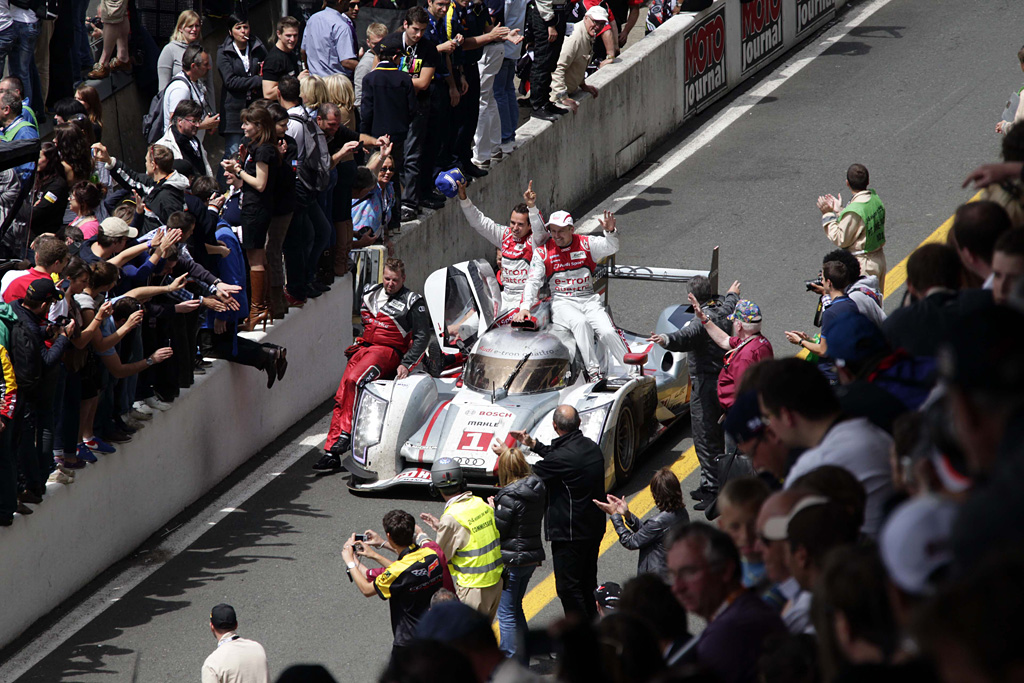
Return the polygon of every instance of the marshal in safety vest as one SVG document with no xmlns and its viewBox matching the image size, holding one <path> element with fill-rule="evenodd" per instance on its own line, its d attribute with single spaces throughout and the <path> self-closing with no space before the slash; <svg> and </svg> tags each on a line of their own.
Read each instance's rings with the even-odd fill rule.
<svg viewBox="0 0 1024 683">
<path fill-rule="evenodd" d="M 884 228 L 885 224 L 885 209 L 875 190 L 868 190 L 870 196 L 867 202 L 850 202 L 839 214 L 839 221 L 848 213 L 853 213 L 859 216 L 864 223 L 866 239 L 863 250 L 866 254 L 876 251 L 884 246 L 885 242 Z"/>
<path fill-rule="evenodd" d="M 496 527 L 493 509 L 478 496 L 469 496 L 448 506 L 445 513 L 451 516 L 470 533 L 470 538 L 467 544 L 455 552 L 450 559 L 451 571 L 457 584 L 465 588 L 486 588 L 500 582 L 503 568 L 501 557 L 500 538 Z"/>
</svg>

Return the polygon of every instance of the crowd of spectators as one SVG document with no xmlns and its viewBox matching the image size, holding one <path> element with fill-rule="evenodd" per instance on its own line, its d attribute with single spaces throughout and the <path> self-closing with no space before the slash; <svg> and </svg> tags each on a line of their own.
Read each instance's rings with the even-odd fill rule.
<svg viewBox="0 0 1024 683">
<path fill-rule="evenodd" d="M 457 166 L 468 179 L 485 175 L 491 163 L 513 153 L 520 113 L 515 80 L 517 61 L 524 61 L 519 88 L 530 95 L 534 116 L 552 120 L 579 105 L 570 95 L 580 88 L 598 94 L 582 81 L 585 73 L 613 60 L 637 21 L 640 5 L 614 1 L 530 5 L 524 0 L 488 3 L 434 0 L 421 7 L 387 4 L 405 15 L 397 32 L 372 22 L 363 37 L 355 34 L 359 2 L 328 0 L 301 18 L 283 17 L 265 42 L 253 34 L 242 10 L 216 20 L 228 33 L 214 54 L 203 46 L 205 16 L 189 9 L 180 13 L 169 40 L 151 64 L 139 62 L 130 48 L 146 30 L 124 0 L 102 0 L 98 18 L 85 19 L 86 4 L 0 3 L 0 61 L 10 72 L 0 83 L 0 144 L 40 138 L 52 110 L 53 138 L 42 143 L 38 157 L 0 174 L 0 254 L 7 259 L 2 294 L 14 342 L 25 341 L 17 327 L 33 326 L 32 344 L 15 353 L 9 400 L 13 425 L 0 442 L 0 524 L 40 501 L 47 481 L 71 483 L 77 471 L 131 438 L 157 410 L 166 410 L 216 356 L 264 370 L 269 388 L 287 369 L 286 350 L 236 335 L 266 326 L 329 290 L 334 278 L 351 270 L 350 249 L 390 244 L 389 235 L 425 208 L 440 208 L 447 198 L 434 187 L 435 174 Z M 152 68 L 154 100 L 141 128 L 149 143 L 142 169 L 112 155 L 104 141 L 103 105 L 94 80 L 133 70 L 141 89 Z M 49 63 L 70 64 L 71 78 L 49 78 Z M 60 41 L 62 26 L 75 27 L 71 40 Z"/>
<path fill-rule="evenodd" d="M 554 653 L 560 681 L 816 681 L 885 679 L 1002 681 L 1014 679 L 1022 664 L 1014 624 L 1022 602 L 1020 542 L 1024 384 L 1024 212 L 1021 198 L 1024 127 L 1004 126 L 1003 162 L 971 174 L 986 192 L 957 210 L 946 242 L 921 245 L 907 260 L 907 301 L 887 317 L 880 304 L 885 283 L 884 210 L 863 165 L 846 172 L 852 200 L 819 196 L 824 233 L 839 249 L 824 255 L 819 281 L 807 285 L 820 296 L 820 332 L 787 331 L 800 356 L 775 360 L 758 304 L 741 298 L 738 281 L 720 298 L 704 277 L 691 281 L 692 324 L 679 334 L 650 340 L 690 356 L 694 394 L 693 431 L 702 473 L 693 508 L 713 524 L 689 518 L 680 482 L 670 469 L 658 471 L 649 486 L 658 514 L 642 522 L 623 499 L 603 493 L 603 467 L 594 457 L 582 467 L 565 444 L 593 455 L 570 416 L 555 424 L 561 442 L 548 446 L 516 437 L 544 457 L 531 469 L 519 449 L 502 450 L 494 506 L 505 579 L 474 606 L 452 598 L 429 609 L 380 680 L 530 680 L 529 656 Z M 5 271 L 0 291 L 0 526 L 42 501 L 47 482 L 71 484 L 77 472 L 126 441 L 175 400 L 216 357 L 261 369 L 270 389 L 288 368 L 286 350 L 240 336 L 318 298 L 349 268 L 349 249 L 386 242 L 389 229 L 446 200 L 434 188 L 435 173 L 456 166 L 470 179 L 515 150 L 517 58 L 529 46 L 528 91 L 533 115 L 548 121 L 575 110 L 587 71 L 613 60 L 639 18 L 633 3 L 474 3 L 439 0 L 408 9 L 398 32 L 373 23 L 360 46 L 350 1 L 328 2 L 304 22 L 284 16 L 266 45 L 251 35 L 246 17 L 232 15 L 228 35 L 213 58 L 198 41 L 202 17 L 186 10 L 160 58 L 155 136 L 141 172 L 107 152 L 100 97 L 87 83 L 54 104 L 54 141 L 42 143 L 38 159 L 1 174 L 5 255 L 26 260 Z M 48 67 L 32 56 L 45 19 L 16 4 L 0 13 L 0 47 L 12 70 L 0 83 L 0 134 L 5 142 L 37 138 Z M 557 589 L 568 618 L 543 637 L 527 632 L 522 597 L 545 552 L 539 538 L 542 517 L 553 549 Z M 604 512 L 623 546 L 639 551 L 638 573 L 617 592 L 606 583 L 593 595 Z M 126 3 L 106 0 L 100 4 L 104 47 L 91 78 L 130 68 Z M 397 512 L 384 520 L 384 540 L 399 553 L 413 545 L 413 517 Z M 437 597 L 451 580 L 434 567 L 435 548 L 416 551 Z M 214 134 L 223 138 L 223 158 L 212 160 L 206 145 Z M 664 3 L 649 25 L 687 3 Z M 704 620 L 699 635 L 688 633 L 688 614 Z M 22 212 L 10 210 L 25 193 L 33 198 Z M 500 646 L 489 621 L 498 615 Z"/>
</svg>

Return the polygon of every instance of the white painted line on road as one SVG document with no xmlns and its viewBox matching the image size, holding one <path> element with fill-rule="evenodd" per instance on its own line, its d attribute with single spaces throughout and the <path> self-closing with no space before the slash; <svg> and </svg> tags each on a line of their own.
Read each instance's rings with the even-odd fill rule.
<svg viewBox="0 0 1024 683">
<path fill-rule="evenodd" d="M 138 563 L 113 577 L 64 617 L 16 653 L 0 667 L 0 681 L 13 681 L 26 673 L 68 639 L 95 619 L 118 600 L 124 595 L 188 548 L 212 527 L 238 509 L 249 499 L 305 455 L 311 447 L 322 443 L 326 436 L 330 416 L 326 416 L 308 429 L 297 439 L 206 507 L 192 519 L 168 535 L 148 556 L 157 560 L 140 557 Z"/>
<path fill-rule="evenodd" d="M 887 5 L 892 0 L 874 0 L 845 22 L 826 31 L 822 40 L 802 49 L 780 69 L 768 76 L 754 88 L 716 115 L 698 130 L 697 134 L 639 178 L 621 189 L 622 194 L 606 201 L 594 209 L 595 217 L 588 218 L 578 230 L 586 235 L 599 229 L 596 216 L 607 210 L 616 213 L 675 169 L 791 78 L 880 9 Z"/>
</svg>

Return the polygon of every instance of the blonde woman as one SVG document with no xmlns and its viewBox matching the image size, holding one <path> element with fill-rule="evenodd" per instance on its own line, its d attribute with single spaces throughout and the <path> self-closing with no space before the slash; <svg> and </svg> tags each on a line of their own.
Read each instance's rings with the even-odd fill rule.
<svg viewBox="0 0 1024 683">
<path fill-rule="evenodd" d="M 352 82 L 341 73 L 327 76 L 324 80 L 327 100 L 337 105 L 341 111 L 341 124 L 354 130 L 356 126 L 355 109 L 355 96 Z"/>
<path fill-rule="evenodd" d="M 300 80 L 300 95 L 303 104 L 312 117 L 316 117 L 317 111 L 322 104 L 328 101 L 327 92 L 324 81 L 321 77 L 310 74 Z"/>
<path fill-rule="evenodd" d="M 168 43 L 163 49 L 160 54 L 157 67 L 159 90 L 165 88 L 173 77 L 182 72 L 182 57 L 189 44 L 201 42 L 202 17 L 194 10 L 185 10 L 179 14 L 174 31 Z M 216 101 L 212 69 L 206 76 L 205 83 L 208 95 L 208 103 L 212 107 Z"/>
<path fill-rule="evenodd" d="M 524 638 L 528 627 L 522 604 L 530 580 L 535 570 L 545 558 L 541 537 L 541 523 L 546 509 L 546 490 L 543 481 L 533 473 L 522 452 L 517 448 L 509 449 L 497 441 L 492 449 L 499 454 L 498 473 L 501 490 L 488 501 L 494 507 L 496 524 L 500 537 L 502 558 L 505 568 L 504 585 L 497 612 L 500 635 L 500 648 L 507 657 L 516 657 L 518 643 Z M 520 653 L 517 658 L 521 661 L 525 660 L 525 653 Z"/>
</svg>

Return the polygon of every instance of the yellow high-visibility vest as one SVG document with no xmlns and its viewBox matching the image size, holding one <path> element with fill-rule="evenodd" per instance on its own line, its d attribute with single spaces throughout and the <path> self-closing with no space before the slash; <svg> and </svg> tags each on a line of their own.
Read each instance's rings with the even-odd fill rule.
<svg viewBox="0 0 1024 683">
<path fill-rule="evenodd" d="M 469 542 L 454 553 L 454 557 L 449 558 L 453 578 L 458 585 L 468 588 L 485 588 L 500 582 L 503 565 L 501 560 L 500 539 L 496 526 L 493 509 L 478 496 L 470 496 L 462 500 L 449 505 L 445 512 L 458 521 L 470 534 Z"/>
</svg>

